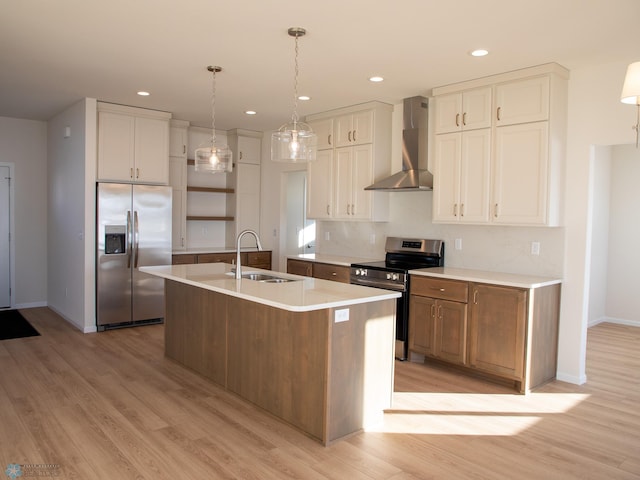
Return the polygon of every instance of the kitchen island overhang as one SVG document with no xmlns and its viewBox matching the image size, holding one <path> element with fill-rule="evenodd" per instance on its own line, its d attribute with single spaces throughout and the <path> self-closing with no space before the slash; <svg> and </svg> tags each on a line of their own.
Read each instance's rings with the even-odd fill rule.
<svg viewBox="0 0 640 480">
<path fill-rule="evenodd" d="M 165 279 L 165 354 L 301 430 L 326 445 L 381 422 L 385 410 L 391 407 L 393 388 L 396 300 L 400 293 L 256 269 L 250 272 L 269 274 L 294 281 L 270 283 L 234 278 L 232 264 L 195 264 L 152 267 L 144 267 L 145 272 Z"/>
</svg>

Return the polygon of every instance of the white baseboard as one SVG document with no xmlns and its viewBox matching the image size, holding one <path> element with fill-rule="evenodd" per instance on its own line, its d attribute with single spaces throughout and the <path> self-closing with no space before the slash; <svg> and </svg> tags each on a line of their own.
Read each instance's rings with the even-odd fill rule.
<svg viewBox="0 0 640 480">
<path fill-rule="evenodd" d="M 601 318 L 589 321 L 588 326 L 589 328 L 602 323 L 610 323 L 631 326 L 640 327 L 640 321 L 636 320 L 622 319 L 611 317 L 601 317 Z"/>
<path fill-rule="evenodd" d="M 556 372 L 556 380 L 577 385 L 581 385 L 587 382 L 586 374 L 581 376 L 570 375 L 560 372 Z"/>
<path fill-rule="evenodd" d="M 41 307 L 47 307 L 47 302 L 31 302 L 29 303 L 17 304 L 12 308 L 19 309 L 23 309 Z"/>
<path fill-rule="evenodd" d="M 48 306 L 48 308 L 49 308 L 57 314 L 74 327 L 84 333 L 87 333 L 83 331 L 85 327 L 83 325 L 79 325 L 62 313 L 59 310 L 52 306 Z"/>
</svg>

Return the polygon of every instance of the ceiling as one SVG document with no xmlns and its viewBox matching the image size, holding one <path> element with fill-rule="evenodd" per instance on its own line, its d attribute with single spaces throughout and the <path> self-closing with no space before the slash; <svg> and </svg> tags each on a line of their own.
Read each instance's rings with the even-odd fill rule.
<svg viewBox="0 0 640 480">
<path fill-rule="evenodd" d="M 0 116 L 47 120 L 83 97 L 173 112 L 173 116 L 201 126 L 211 126 L 211 76 L 205 66 L 220 65 L 224 71 L 217 75 L 216 129 L 241 128 L 270 131 L 290 119 L 293 111 L 294 39 L 287 34 L 288 27 L 304 27 L 308 33 L 298 41 L 300 69 L 298 93 L 311 95 L 312 99 L 297 106 L 300 116 L 373 100 L 396 104 L 408 96 L 427 95 L 433 87 L 554 61 L 572 70 L 591 64 L 640 60 L 640 0 L 631 0 L 297 0 L 181 0 L 0 0 Z M 481 58 L 470 57 L 469 50 L 487 48 L 491 54 Z M 375 84 L 367 81 L 372 74 L 384 76 L 385 81 Z M 138 89 L 151 92 L 149 98 L 136 95 Z M 249 108 L 259 113 L 253 117 L 242 113 Z"/>
</svg>

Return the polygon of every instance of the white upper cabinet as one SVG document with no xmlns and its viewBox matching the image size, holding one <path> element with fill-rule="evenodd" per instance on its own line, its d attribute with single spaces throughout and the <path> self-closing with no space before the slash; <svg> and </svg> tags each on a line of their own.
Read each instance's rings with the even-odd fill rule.
<svg viewBox="0 0 640 480">
<path fill-rule="evenodd" d="M 228 131 L 227 136 L 228 144 L 233 153 L 233 158 L 234 162 L 258 165 L 261 163 L 261 154 L 262 136 L 261 132 L 252 131 L 250 130 L 235 129 Z"/>
<path fill-rule="evenodd" d="M 332 118 L 327 118 L 329 119 L 325 119 L 314 121 L 310 121 L 309 125 L 317 136 L 317 150 L 324 150 L 333 148 L 334 144 L 334 137 L 333 128 L 334 122 Z"/>
<path fill-rule="evenodd" d="M 174 120 L 172 119 L 170 123 L 170 132 L 169 155 L 172 157 L 179 157 L 185 159 L 187 158 L 188 130 L 189 122 L 180 120 Z"/>
<path fill-rule="evenodd" d="M 378 102 L 370 102 L 365 104 L 308 116 L 306 120 L 318 135 L 318 149 L 316 161 L 308 163 L 307 210 L 307 217 L 322 220 L 357 220 L 384 221 L 388 220 L 388 210 L 389 195 L 385 192 L 364 191 L 365 187 L 390 174 L 391 148 L 391 128 L 392 106 Z"/>
<path fill-rule="evenodd" d="M 169 180 L 169 121 L 172 114 L 98 102 L 98 181 L 115 181 L 135 183 L 168 184 Z"/>
<path fill-rule="evenodd" d="M 433 89 L 436 105 L 434 132 L 434 188 L 433 221 L 443 223 L 474 223 L 535 226 L 561 226 L 566 139 L 568 70 L 556 64 L 547 64 L 521 70 Z M 494 98 L 488 125 L 484 115 L 468 115 L 470 111 L 486 111 L 486 98 Z"/>
<path fill-rule="evenodd" d="M 436 97 L 435 133 L 437 134 L 491 127 L 492 91 L 491 87 L 474 89 L 460 93 L 449 94 Z"/>
<path fill-rule="evenodd" d="M 333 191 L 332 187 L 333 177 L 333 149 L 326 149 L 317 151 L 316 160 L 308 164 L 307 200 L 307 217 L 321 220 L 332 218 L 333 202 Z"/>
<path fill-rule="evenodd" d="M 491 129 L 480 129 L 468 132 L 443 134 L 435 136 L 435 170 L 437 174 L 434 178 L 433 213 L 433 221 L 451 223 L 487 223 L 489 218 L 490 167 L 491 159 Z"/>
<path fill-rule="evenodd" d="M 548 120 L 549 116 L 549 102 L 550 100 L 549 89 L 550 80 L 548 75 L 524 80 L 510 82 L 496 85 L 496 126 L 508 125 L 541 121 Z"/>
<path fill-rule="evenodd" d="M 342 115 L 335 118 L 334 123 L 335 146 L 340 147 L 364 144 L 373 142 L 374 114 L 372 110 L 365 110 L 367 111 L 358 112 L 351 114 Z"/>
</svg>

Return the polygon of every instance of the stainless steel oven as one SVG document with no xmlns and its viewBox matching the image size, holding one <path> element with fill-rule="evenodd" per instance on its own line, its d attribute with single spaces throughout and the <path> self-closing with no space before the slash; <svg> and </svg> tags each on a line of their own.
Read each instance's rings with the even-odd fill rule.
<svg viewBox="0 0 640 480">
<path fill-rule="evenodd" d="M 396 317 L 396 358 L 406 361 L 408 341 L 409 298 L 410 280 L 408 270 L 444 266 L 444 242 L 440 240 L 417 239 L 394 237 L 387 237 L 385 245 L 386 256 L 384 261 L 371 262 L 352 264 L 350 272 L 350 283 L 360 285 L 397 291 L 401 292 L 402 296 L 397 300 Z"/>
</svg>

